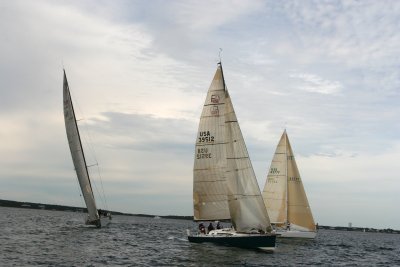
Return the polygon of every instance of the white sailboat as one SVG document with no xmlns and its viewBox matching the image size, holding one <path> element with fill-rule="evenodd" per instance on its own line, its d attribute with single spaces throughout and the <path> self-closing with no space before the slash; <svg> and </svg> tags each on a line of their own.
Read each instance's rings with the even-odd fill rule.
<svg viewBox="0 0 400 267">
<path fill-rule="evenodd" d="M 275 152 L 267 177 L 266 183 L 263 192 L 263 197 L 269 216 L 271 222 L 277 233 L 278 237 L 303 238 L 315 238 L 317 231 L 300 175 L 290 143 L 285 129 L 282 135 Z"/>
<path fill-rule="evenodd" d="M 78 127 L 72 102 L 66 74 L 64 69 L 63 90 L 63 95 L 64 117 L 67 136 L 73 162 L 79 183 L 87 209 L 88 213 L 86 221 L 86 225 L 93 225 L 100 227 L 110 222 L 111 218 L 111 214 L 106 211 L 97 209 L 95 199 L 90 181 L 89 174 L 81 141 Z"/>
<path fill-rule="evenodd" d="M 220 62 L 217 69 L 207 95 L 200 120 L 195 149 L 193 180 L 194 221 L 203 221 L 230 220 L 233 228 L 213 230 L 208 233 L 187 234 L 189 241 L 198 243 L 211 242 L 225 245 L 250 248 L 271 249 L 275 247 L 276 234 L 271 233 L 271 227 L 268 216 L 246 147 L 224 79 L 222 66 Z"/>
</svg>

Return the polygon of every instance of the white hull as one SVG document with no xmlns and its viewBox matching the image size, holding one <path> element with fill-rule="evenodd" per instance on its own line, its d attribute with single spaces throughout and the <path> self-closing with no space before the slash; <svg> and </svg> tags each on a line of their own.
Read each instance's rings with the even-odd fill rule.
<svg viewBox="0 0 400 267">
<path fill-rule="evenodd" d="M 307 231 L 289 230 L 277 230 L 276 233 L 278 238 L 293 238 L 310 239 L 314 239 L 316 236 L 317 232 Z"/>
</svg>

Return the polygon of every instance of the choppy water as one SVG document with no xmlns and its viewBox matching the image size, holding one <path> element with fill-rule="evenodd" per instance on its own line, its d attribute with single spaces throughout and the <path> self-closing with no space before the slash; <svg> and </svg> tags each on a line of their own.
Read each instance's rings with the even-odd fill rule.
<svg viewBox="0 0 400 267">
<path fill-rule="evenodd" d="M 211 244 L 193 244 L 188 242 L 186 236 L 186 228 L 196 229 L 196 225 L 192 221 L 121 216 L 114 216 L 112 224 L 100 229 L 84 227 L 82 214 L 67 212 L 6 208 L 0 207 L 0 266 L 31 266 L 35 265 L 52 266 L 206 266 L 311 266 L 315 265 L 332 266 L 400 266 L 400 235 L 371 233 L 332 231 L 321 230 L 315 240 L 311 241 L 283 242 L 278 240 L 276 249 L 274 253 L 267 253 L 259 251 L 224 247 Z"/>
</svg>

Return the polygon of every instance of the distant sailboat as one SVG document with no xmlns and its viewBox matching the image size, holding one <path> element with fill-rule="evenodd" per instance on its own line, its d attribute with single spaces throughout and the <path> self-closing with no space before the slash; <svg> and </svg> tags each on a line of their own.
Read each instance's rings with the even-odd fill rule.
<svg viewBox="0 0 400 267">
<path fill-rule="evenodd" d="M 224 79 L 222 65 L 218 62 L 218 67 L 207 94 L 201 117 L 196 141 L 193 179 L 194 221 L 203 221 L 230 220 L 233 227 L 229 228 L 213 230 L 208 233 L 187 234 L 189 241 L 197 243 L 210 242 L 231 246 L 250 248 L 271 249 L 275 247 L 276 235 L 271 233 L 271 227 L 268 216 L 246 147 Z"/>
<path fill-rule="evenodd" d="M 93 225 L 100 227 L 111 220 L 111 213 L 97 209 L 88 171 L 84 154 L 81 141 L 78 127 L 72 102 L 66 74 L 64 69 L 63 94 L 64 116 L 67 137 L 74 165 L 85 203 L 87 207 L 88 215 L 85 223 L 88 225 Z"/>
<path fill-rule="evenodd" d="M 285 130 L 281 137 L 277 147 L 267 176 L 267 180 L 263 192 L 263 198 L 268 211 L 269 217 L 272 224 L 276 230 L 279 237 L 306 238 L 315 238 L 317 231 L 300 175 L 287 134 Z"/>
</svg>

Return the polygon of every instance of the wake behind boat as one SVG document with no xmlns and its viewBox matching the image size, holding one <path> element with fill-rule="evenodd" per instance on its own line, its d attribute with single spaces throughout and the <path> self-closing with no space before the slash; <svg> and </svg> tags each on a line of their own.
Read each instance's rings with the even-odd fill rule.
<svg viewBox="0 0 400 267">
<path fill-rule="evenodd" d="M 221 63 L 218 63 L 218 67 L 208 91 L 200 120 L 195 149 L 193 180 L 194 221 L 203 221 L 230 220 L 233 228 L 212 230 L 207 233 L 202 232 L 192 235 L 188 229 L 188 241 L 195 243 L 211 242 L 222 245 L 249 248 L 258 248 L 268 250 L 275 248 L 276 235 L 272 233 L 266 208 L 263 201 L 247 150 L 225 82 Z"/>
<path fill-rule="evenodd" d="M 296 238 L 307 238 L 311 239 L 315 238 L 317 231 L 312 214 L 294 156 L 287 134 L 285 129 L 277 146 L 267 177 L 267 180 L 263 192 L 263 196 L 271 222 L 279 237 Z"/>
<path fill-rule="evenodd" d="M 85 224 L 88 225 L 93 225 L 99 227 L 106 225 L 111 221 L 111 213 L 103 210 L 97 209 L 88 170 L 79 132 L 68 83 L 65 71 L 64 69 L 63 94 L 64 116 L 67 137 L 73 161 L 79 183 L 87 209 L 88 215 Z"/>
</svg>

